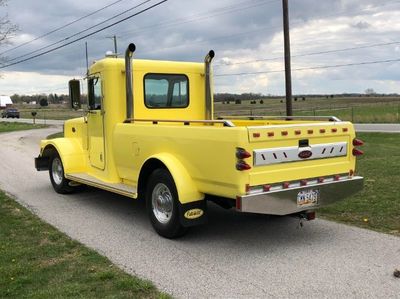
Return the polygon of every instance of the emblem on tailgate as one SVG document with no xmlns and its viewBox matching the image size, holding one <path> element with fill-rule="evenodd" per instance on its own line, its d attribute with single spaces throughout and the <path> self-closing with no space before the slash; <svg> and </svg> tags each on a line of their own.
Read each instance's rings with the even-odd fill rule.
<svg viewBox="0 0 400 299">
<path fill-rule="evenodd" d="M 303 150 L 305 151 L 301 151 L 298 155 L 299 158 L 303 159 L 307 159 L 311 157 L 312 156 L 312 152 L 309 150 Z"/>
</svg>

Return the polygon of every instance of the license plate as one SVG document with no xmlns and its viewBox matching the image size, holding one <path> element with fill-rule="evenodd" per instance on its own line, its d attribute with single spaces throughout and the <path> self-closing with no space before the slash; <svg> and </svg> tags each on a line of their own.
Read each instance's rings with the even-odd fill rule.
<svg viewBox="0 0 400 299">
<path fill-rule="evenodd" d="M 319 200 L 320 194 L 320 190 L 316 189 L 311 189 L 309 190 L 304 190 L 299 192 L 297 196 L 297 206 L 300 207 L 304 207 L 313 206 L 317 205 Z"/>
</svg>

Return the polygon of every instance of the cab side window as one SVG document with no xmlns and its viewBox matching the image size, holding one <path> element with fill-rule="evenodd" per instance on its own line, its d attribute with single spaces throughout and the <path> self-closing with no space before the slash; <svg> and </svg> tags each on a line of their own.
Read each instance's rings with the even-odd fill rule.
<svg viewBox="0 0 400 299">
<path fill-rule="evenodd" d="M 102 95 L 102 91 L 101 80 L 99 77 L 94 77 L 89 79 L 88 84 L 89 98 L 88 96 L 89 104 L 89 110 L 101 110 Z"/>
</svg>

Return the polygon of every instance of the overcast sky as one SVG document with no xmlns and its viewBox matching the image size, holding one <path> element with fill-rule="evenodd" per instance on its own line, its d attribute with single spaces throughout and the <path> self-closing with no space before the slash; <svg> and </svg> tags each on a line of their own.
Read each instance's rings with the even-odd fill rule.
<svg viewBox="0 0 400 299">
<path fill-rule="evenodd" d="M 217 52 L 214 62 L 215 92 L 251 92 L 280 95 L 284 94 L 283 52 L 282 9 L 281 0 L 169 0 L 161 5 L 127 21 L 68 46 L 37 58 L 0 70 L 0 94 L 67 93 L 67 81 L 73 77 L 83 77 L 85 73 L 85 41 L 88 42 L 90 61 L 104 57 L 105 52 L 113 49 L 113 42 L 110 36 L 117 35 L 119 52 L 123 52 L 130 41 L 138 46 L 134 57 L 148 59 L 202 61 L 210 48 Z M 289 0 L 292 50 L 293 94 L 307 94 L 356 92 L 362 93 L 369 87 L 380 93 L 400 93 L 400 61 L 327 68 L 314 68 L 329 66 L 400 59 L 400 1 L 380 0 Z M 118 14 L 124 13 L 119 17 L 74 37 L 70 41 L 130 15 L 159 1 L 152 0 L 135 9 L 130 10 L 145 0 L 121 0 L 116 4 L 51 34 L 47 33 L 111 4 L 117 0 L 84 1 L 80 0 L 37 0 L 33 1 L 19 0 L 9 0 L 7 7 L 0 7 L 0 15 L 8 14 L 10 20 L 19 26 L 19 31 L 10 45 L 1 45 L 0 53 L 11 50 L 3 54 L 10 63 L 29 57 L 24 55 L 57 42 L 55 46 L 33 53 L 37 54 L 63 44 L 63 39 L 104 21 Z"/>
</svg>

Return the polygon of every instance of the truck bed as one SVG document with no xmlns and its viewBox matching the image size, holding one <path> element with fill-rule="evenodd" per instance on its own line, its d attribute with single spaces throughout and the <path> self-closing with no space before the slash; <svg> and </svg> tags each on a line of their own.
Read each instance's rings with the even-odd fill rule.
<svg viewBox="0 0 400 299">
<path fill-rule="evenodd" d="M 187 120 L 135 120 L 131 123 L 118 124 L 115 129 L 114 141 L 116 154 L 116 164 L 119 169 L 121 177 L 137 183 L 139 173 L 134 170 L 139 170 L 145 161 L 143 157 L 150 157 L 160 152 L 173 152 L 185 167 L 191 175 L 202 193 L 232 198 L 241 195 L 247 194 L 249 190 L 258 189 L 265 185 L 282 184 L 289 182 L 299 183 L 303 180 L 349 174 L 353 175 L 355 167 L 355 158 L 351 155 L 352 141 L 355 137 L 353 125 L 349 122 L 343 122 L 332 119 L 324 121 L 308 120 L 302 120 L 256 119 L 252 120 L 238 119 L 226 119 L 217 121 Z M 237 171 L 238 160 L 236 153 L 238 148 L 244 149 L 251 154 L 250 158 L 243 159 L 251 168 L 245 171 Z M 125 167 L 129 164 L 122 152 L 118 153 L 118 148 L 135 147 L 139 154 L 135 158 L 131 170 Z M 299 157 L 299 152 L 305 151 L 312 156 L 303 158 Z"/>
</svg>

